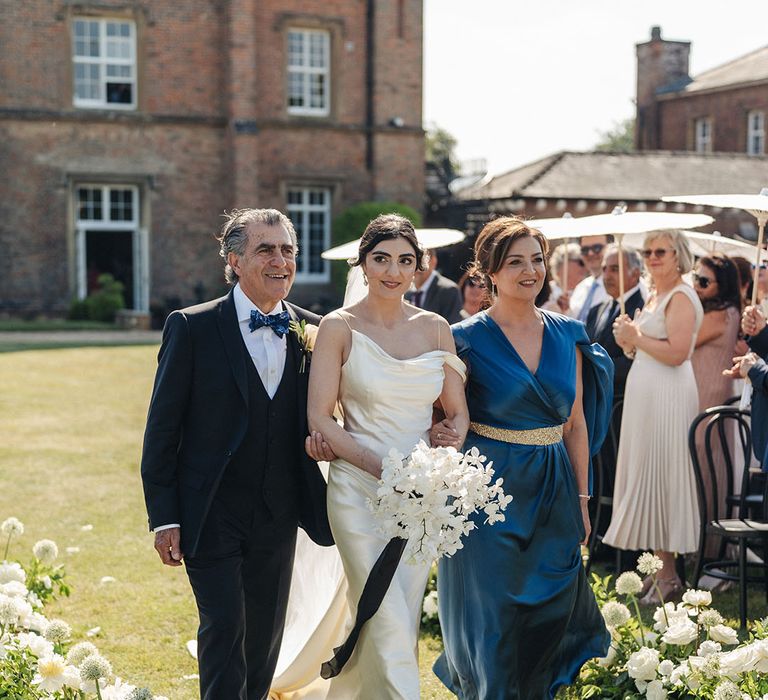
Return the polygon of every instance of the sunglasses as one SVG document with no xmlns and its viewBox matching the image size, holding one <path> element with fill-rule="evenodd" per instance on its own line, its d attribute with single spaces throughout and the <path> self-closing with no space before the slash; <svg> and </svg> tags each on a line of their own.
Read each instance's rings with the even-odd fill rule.
<svg viewBox="0 0 768 700">
<path fill-rule="evenodd" d="M 485 288 L 485 284 L 483 282 L 478 280 L 468 279 L 466 282 L 467 285 L 472 287 L 475 288 Z"/>
<path fill-rule="evenodd" d="M 692 273 L 693 280 L 697 285 L 703 289 L 707 289 L 715 280 L 701 275 L 696 273 Z"/>
<path fill-rule="evenodd" d="M 655 249 L 645 249 L 641 251 L 643 258 L 648 259 L 652 257 L 658 259 L 662 259 L 666 256 L 667 252 L 673 252 L 673 249 L 661 248 L 657 248 Z"/>
<path fill-rule="evenodd" d="M 760 270 L 764 270 L 768 269 L 768 263 L 762 263 L 758 266 Z M 752 270 L 758 269 L 753 263 L 751 266 Z"/>
<path fill-rule="evenodd" d="M 581 246 L 580 251 L 582 256 L 586 256 L 590 254 L 597 255 L 601 253 L 605 246 L 604 244 L 595 244 L 589 245 Z"/>
</svg>

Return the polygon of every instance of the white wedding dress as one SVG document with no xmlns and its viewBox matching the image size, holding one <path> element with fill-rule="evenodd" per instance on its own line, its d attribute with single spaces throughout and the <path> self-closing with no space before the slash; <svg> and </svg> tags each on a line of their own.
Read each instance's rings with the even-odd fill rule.
<svg viewBox="0 0 768 700">
<path fill-rule="evenodd" d="M 319 678 L 321 664 L 333 657 L 333 648 L 343 642 L 356 614 L 356 606 L 369 572 L 388 540 L 378 531 L 366 501 L 376 496 L 378 481 L 369 474 L 339 458 L 329 465 L 328 488 L 328 513 L 337 548 L 319 548 L 302 535 L 297 550 L 284 640 L 270 698 L 283 700 L 419 700 L 419 677 L 417 646 L 422 603 L 429 567 L 401 562 L 378 611 L 364 626 L 353 653 L 340 675 L 328 682 Z M 339 399 L 343 412 L 345 429 L 362 445 L 383 456 L 393 447 L 407 455 L 421 439 L 427 440 L 432 421 L 432 407 L 442 390 L 446 364 L 465 377 L 464 365 L 454 354 L 437 349 L 408 359 L 396 359 L 365 335 L 353 329 L 350 355 L 342 367 Z"/>
</svg>

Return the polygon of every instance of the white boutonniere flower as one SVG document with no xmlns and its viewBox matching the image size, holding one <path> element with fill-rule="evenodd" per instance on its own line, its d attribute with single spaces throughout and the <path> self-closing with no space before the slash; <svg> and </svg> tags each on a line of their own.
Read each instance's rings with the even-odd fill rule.
<svg viewBox="0 0 768 700">
<path fill-rule="evenodd" d="M 305 319 L 300 321 L 291 321 L 289 324 L 290 331 L 296 334 L 297 338 L 302 354 L 302 358 L 299 370 L 300 373 L 304 373 L 309 359 L 313 350 L 318 330 L 318 326 L 312 324 L 308 324 Z"/>
</svg>

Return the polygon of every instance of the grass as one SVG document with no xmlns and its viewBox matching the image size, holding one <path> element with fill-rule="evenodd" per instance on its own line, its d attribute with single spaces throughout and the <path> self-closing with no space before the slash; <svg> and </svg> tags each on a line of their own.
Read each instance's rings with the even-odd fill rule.
<svg viewBox="0 0 768 700">
<path fill-rule="evenodd" d="M 0 354 L 0 411 L 3 437 L 0 443 L 0 520 L 13 515 L 25 522 L 26 533 L 12 545 L 11 557 L 27 560 L 33 543 L 44 537 L 57 541 L 73 588 L 72 596 L 50 605 L 46 614 L 69 621 L 79 642 L 91 627 L 102 627 L 94 642 L 111 661 L 116 673 L 133 684 L 145 685 L 176 700 L 190 700 L 197 697 L 197 681 L 183 677 L 197 673 L 196 665 L 185 649 L 185 642 L 194 637 L 197 623 L 193 598 L 183 569 L 171 569 L 160 565 L 147 529 L 139 473 L 141 439 L 155 365 L 156 346 L 128 346 L 122 347 L 39 350 Z M 424 635 L 420 642 L 422 699 L 447 700 L 452 697 L 432 674 L 431 665 L 441 650 L 440 640 Z M 730 618 L 737 618 L 738 606 L 736 591 L 716 596 L 716 607 Z M 765 596 L 757 586 L 750 591 L 750 617 L 766 615 Z M 117 581 L 101 584 L 103 576 L 113 576 Z M 79 552 L 67 554 L 66 547 L 79 547 Z"/>
<path fill-rule="evenodd" d="M 41 332 L 79 331 L 98 330 L 120 330 L 115 324 L 103 322 L 84 320 L 75 321 L 62 319 L 44 319 L 34 320 L 0 319 L 0 332 L 20 332 L 18 331 Z"/>
</svg>

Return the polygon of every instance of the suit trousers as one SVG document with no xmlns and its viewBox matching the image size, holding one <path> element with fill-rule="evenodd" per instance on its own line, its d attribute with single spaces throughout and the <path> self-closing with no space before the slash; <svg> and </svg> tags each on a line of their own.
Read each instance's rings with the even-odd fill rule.
<svg viewBox="0 0 768 700">
<path fill-rule="evenodd" d="M 275 520 L 261 508 L 239 508 L 217 495 L 203 529 L 200 545 L 194 557 L 185 561 L 187 572 L 197 603 L 200 621 L 198 632 L 198 658 L 201 700 L 266 700 L 274 674 L 282 638 L 294 556 L 297 525 L 295 516 Z"/>
</svg>

